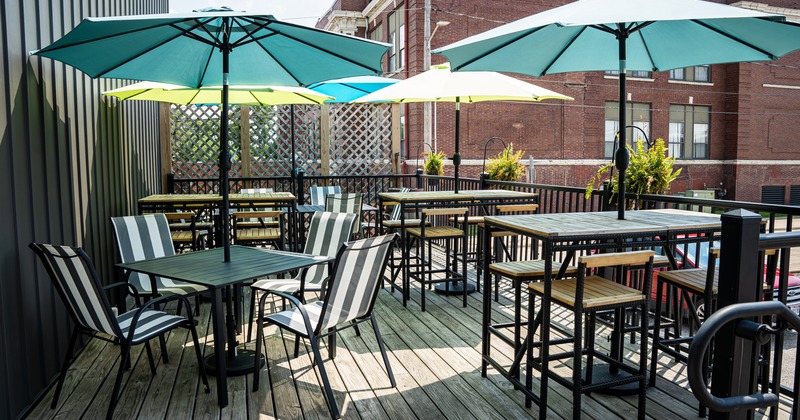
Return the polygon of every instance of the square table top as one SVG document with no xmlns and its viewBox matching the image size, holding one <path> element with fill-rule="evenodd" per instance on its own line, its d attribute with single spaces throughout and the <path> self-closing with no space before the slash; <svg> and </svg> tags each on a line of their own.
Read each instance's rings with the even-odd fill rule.
<svg viewBox="0 0 800 420">
<path fill-rule="evenodd" d="M 452 201 L 471 200 L 492 200 L 533 198 L 538 196 L 538 194 L 518 191 L 503 190 L 462 190 L 457 193 L 453 191 L 427 191 L 405 192 L 387 192 L 379 193 L 380 197 L 387 201 L 404 202 Z"/>
<path fill-rule="evenodd" d="M 657 209 L 631 211 L 625 212 L 625 220 L 619 220 L 617 211 L 540 214 L 500 216 L 487 216 L 485 220 L 487 224 L 512 229 L 543 238 L 549 238 L 592 235 L 620 235 L 645 232 L 661 232 L 717 229 L 721 228 L 721 220 L 719 215 L 715 214 L 673 209 Z"/>
<path fill-rule="evenodd" d="M 205 286 L 211 288 L 216 288 L 239 283 L 272 274 L 281 273 L 331 261 L 333 257 L 311 255 L 307 254 L 233 245 L 230 249 L 231 261 L 223 263 L 223 248 L 216 248 L 191 252 L 165 257 L 134 262 L 116 264 L 120 268 Z"/>
</svg>

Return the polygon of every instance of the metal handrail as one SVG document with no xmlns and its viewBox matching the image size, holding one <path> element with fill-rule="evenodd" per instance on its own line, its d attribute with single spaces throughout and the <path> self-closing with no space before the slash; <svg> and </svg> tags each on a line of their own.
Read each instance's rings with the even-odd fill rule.
<svg viewBox="0 0 800 420">
<path fill-rule="evenodd" d="M 715 411 L 722 412 L 730 412 L 742 409 L 753 409 L 777 406 L 779 401 L 779 396 L 773 393 L 754 394 L 742 396 L 719 397 L 711 394 L 707 388 L 703 373 L 704 357 L 715 334 L 729 322 L 739 319 L 769 316 L 778 316 L 790 324 L 794 328 L 800 331 L 800 316 L 792 312 L 787 306 L 780 302 L 765 302 L 741 303 L 727 306 L 718 310 L 706 320 L 696 334 L 689 348 L 687 376 L 693 393 L 700 403 Z M 737 335 L 742 335 L 742 331 L 737 328 Z"/>
</svg>

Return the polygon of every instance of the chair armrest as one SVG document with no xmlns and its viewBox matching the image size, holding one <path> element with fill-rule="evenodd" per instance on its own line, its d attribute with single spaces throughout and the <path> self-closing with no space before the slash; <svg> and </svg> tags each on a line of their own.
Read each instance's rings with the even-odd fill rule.
<svg viewBox="0 0 800 420">
<path fill-rule="evenodd" d="M 194 323 L 192 306 L 187 298 L 183 295 L 173 294 L 174 295 L 164 296 L 154 299 L 148 301 L 139 307 L 131 320 L 131 326 L 128 333 L 130 337 L 134 337 L 135 329 L 139 319 L 143 312 L 152 306 L 171 301 L 177 299 L 186 305 L 187 317 L 189 323 Z"/>
</svg>

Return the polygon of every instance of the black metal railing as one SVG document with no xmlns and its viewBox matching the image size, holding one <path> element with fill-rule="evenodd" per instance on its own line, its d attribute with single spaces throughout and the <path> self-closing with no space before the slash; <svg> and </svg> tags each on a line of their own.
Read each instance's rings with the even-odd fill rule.
<svg viewBox="0 0 800 420">
<path fill-rule="evenodd" d="M 276 191 L 289 191 L 298 195 L 298 201 L 308 202 L 307 192 L 312 185 L 340 185 L 343 191 L 364 193 L 365 202 L 375 204 L 377 193 L 395 188 L 405 187 L 426 190 L 453 190 L 455 186 L 453 177 L 422 174 L 421 168 L 415 174 L 351 176 L 303 176 L 299 172 L 297 177 L 243 178 L 230 178 L 230 186 L 232 193 L 244 188 L 272 188 Z M 494 181 L 483 178 L 459 178 L 459 190 L 486 189 L 506 189 L 537 193 L 540 213 L 556 213 L 616 210 L 616 200 L 612 200 L 610 188 L 593 191 L 587 199 L 584 188 L 517 182 Z M 719 213 L 735 209 L 744 209 L 759 213 L 768 219 L 767 232 L 774 232 L 776 218 L 786 216 L 786 230 L 791 232 L 794 218 L 800 215 L 800 206 L 779 205 L 704 198 L 685 197 L 673 195 L 641 195 L 627 194 L 627 198 L 636 202 L 637 208 L 670 208 Z M 219 193 L 219 179 L 177 179 L 168 175 L 168 193 Z"/>
</svg>

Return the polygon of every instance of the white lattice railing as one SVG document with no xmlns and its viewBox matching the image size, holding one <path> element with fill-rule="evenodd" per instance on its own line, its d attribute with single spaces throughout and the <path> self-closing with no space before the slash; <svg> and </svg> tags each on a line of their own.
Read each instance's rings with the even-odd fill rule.
<svg viewBox="0 0 800 420">
<path fill-rule="evenodd" d="M 229 115 L 229 146 L 232 158 L 232 177 L 272 177 L 289 176 L 293 167 L 292 150 L 292 116 L 294 116 L 294 166 L 311 176 L 344 175 L 378 175 L 396 173 L 393 156 L 399 149 L 399 127 L 393 128 L 392 107 L 388 105 L 335 104 L 320 106 L 305 105 L 258 107 L 232 106 Z M 169 116 L 172 154 L 172 172 L 176 178 L 218 178 L 220 110 L 218 106 L 183 106 L 173 105 Z"/>
</svg>

